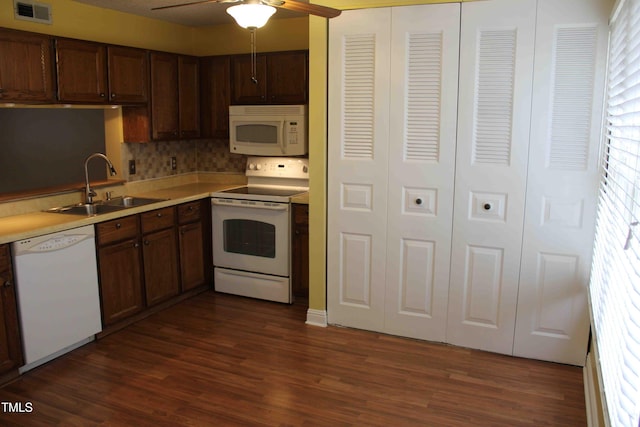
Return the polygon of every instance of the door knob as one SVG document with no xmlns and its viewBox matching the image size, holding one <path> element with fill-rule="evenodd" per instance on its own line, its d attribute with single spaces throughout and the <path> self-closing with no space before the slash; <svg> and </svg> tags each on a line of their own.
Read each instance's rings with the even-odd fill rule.
<svg viewBox="0 0 640 427">
<path fill-rule="evenodd" d="M 421 198 L 417 198 L 415 201 L 416 205 L 420 205 L 418 206 L 422 205 L 423 201 L 423 199 Z"/>
<path fill-rule="evenodd" d="M 487 210 L 491 210 L 492 206 L 490 203 L 485 203 L 483 206 L 484 210 L 489 211 Z"/>
</svg>

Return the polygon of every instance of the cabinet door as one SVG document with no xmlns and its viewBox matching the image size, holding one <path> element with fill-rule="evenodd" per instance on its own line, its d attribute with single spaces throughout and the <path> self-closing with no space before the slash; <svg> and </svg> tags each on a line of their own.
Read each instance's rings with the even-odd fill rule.
<svg viewBox="0 0 640 427">
<path fill-rule="evenodd" d="M 514 355 L 577 365 L 585 364 L 590 322 L 587 297 L 595 223 L 599 175 L 599 149 L 608 34 L 607 20 L 611 5 L 599 0 L 538 0 L 532 117 L 531 136 L 523 245 L 514 347 Z"/>
<path fill-rule="evenodd" d="M 180 267 L 181 275 L 182 291 L 186 291 L 205 284 L 205 270 L 204 251 L 203 230 L 202 223 L 199 221 L 189 224 L 179 226 Z"/>
<path fill-rule="evenodd" d="M 230 82 L 230 56 L 216 56 L 201 59 L 200 75 L 201 81 L 201 128 L 203 137 L 222 138 L 229 138 L 229 112 L 231 85 Z"/>
<path fill-rule="evenodd" d="M 274 104 L 307 104 L 308 100 L 308 56 L 306 51 L 293 51 L 291 52 L 280 52 L 267 54 L 267 73 L 266 77 L 268 102 Z"/>
<path fill-rule="evenodd" d="M 178 263 L 176 235 L 174 227 L 149 234 L 143 236 L 143 257 L 146 297 L 147 306 L 152 306 L 169 298 L 176 295 L 180 292 L 180 287 L 178 273 Z"/>
<path fill-rule="evenodd" d="M 293 218 L 292 243 L 292 294 L 295 296 L 308 297 L 309 287 L 309 246 L 308 205 L 294 204 L 292 216 Z"/>
<path fill-rule="evenodd" d="M 9 245 L 0 245 L 0 374 L 4 373 L 17 368 L 22 365 L 22 354 L 17 311 L 15 290 L 9 250 Z"/>
<path fill-rule="evenodd" d="M 150 54 L 151 70 L 151 107 L 152 139 L 158 140 L 169 139 L 178 139 L 179 135 L 179 118 L 178 113 L 179 109 L 178 88 L 178 70 L 177 55 L 154 52 Z"/>
<path fill-rule="evenodd" d="M 106 53 L 106 47 L 101 44 L 77 40 L 56 39 L 56 56 L 58 91 L 58 100 L 67 102 L 107 103 Z"/>
<path fill-rule="evenodd" d="M 519 278 L 529 133 L 536 8 L 536 0 L 495 0 L 488 2 L 462 3 L 458 124 L 451 274 L 447 328 L 447 341 L 453 344 L 507 354 L 512 354 Z"/>
<path fill-rule="evenodd" d="M 50 36 L 0 29 L 0 75 L 0 101 L 16 101 L 20 102 L 47 101 L 54 101 L 53 80 L 53 67 L 52 44 Z"/>
<path fill-rule="evenodd" d="M 389 170 L 387 206 L 387 265 L 385 309 L 385 332 L 403 336 L 436 341 L 445 341 L 449 279 L 453 205 L 453 185 L 455 164 L 460 4 L 444 4 L 392 8 L 391 61 L 390 137 L 388 154 Z"/>
<path fill-rule="evenodd" d="M 391 14 L 389 8 L 376 8 L 342 12 L 340 16 L 329 21 L 329 85 L 328 146 L 328 226 L 327 238 L 328 254 L 327 290 L 328 314 L 330 323 L 383 332 L 384 326 L 387 228 L 387 195 L 389 132 L 389 104 L 390 24 Z"/>
<path fill-rule="evenodd" d="M 199 95 L 200 91 L 199 78 L 199 69 L 198 58 L 194 57 L 180 56 L 178 60 L 179 90 L 179 116 L 180 138 L 195 138 L 200 136 L 200 102 Z"/>
<path fill-rule="evenodd" d="M 108 326 L 139 312 L 144 308 L 142 275 L 140 253 L 140 246 L 137 239 L 130 239 L 117 244 L 100 247 L 98 251 L 100 278 L 100 284 L 103 326 Z"/>
<path fill-rule="evenodd" d="M 145 50 L 126 47 L 112 46 L 107 46 L 108 64 L 109 100 L 114 103 L 146 103 L 148 100 L 148 83 L 149 77 L 148 56 Z"/>
<path fill-rule="evenodd" d="M 253 73 L 252 66 L 251 55 L 243 55 L 233 56 L 231 61 L 232 83 L 232 98 L 231 103 L 235 105 L 250 104 L 263 104 L 267 102 L 267 81 L 266 70 L 267 62 L 265 54 L 261 54 L 256 56 L 255 71 L 255 75 L 256 81 L 252 80 Z"/>
</svg>

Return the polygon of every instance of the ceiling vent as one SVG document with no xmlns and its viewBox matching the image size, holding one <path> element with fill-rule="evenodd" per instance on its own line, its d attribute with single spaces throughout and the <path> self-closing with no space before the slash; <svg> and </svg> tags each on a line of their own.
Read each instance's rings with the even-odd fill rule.
<svg viewBox="0 0 640 427">
<path fill-rule="evenodd" d="M 41 23 L 48 24 L 52 24 L 51 11 L 51 7 L 49 4 L 39 3 L 21 0 L 14 0 L 14 4 L 15 18 L 17 19 Z"/>
</svg>

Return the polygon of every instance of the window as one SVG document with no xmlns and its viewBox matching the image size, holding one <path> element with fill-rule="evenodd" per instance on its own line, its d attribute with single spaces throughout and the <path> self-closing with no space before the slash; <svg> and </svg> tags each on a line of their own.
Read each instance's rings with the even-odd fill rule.
<svg viewBox="0 0 640 427">
<path fill-rule="evenodd" d="M 603 171 L 600 188 L 596 236 L 590 288 L 594 333 L 600 356 L 599 363 L 605 397 L 606 415 L 611 425 L 638 427 L 640 418 L 640 224 L 640 115 L 640 0 L 619 0 L 614 9 L 610 24 L 609 71 L 606 111 L 607 135 L 603 155 Z"/>
</svg>

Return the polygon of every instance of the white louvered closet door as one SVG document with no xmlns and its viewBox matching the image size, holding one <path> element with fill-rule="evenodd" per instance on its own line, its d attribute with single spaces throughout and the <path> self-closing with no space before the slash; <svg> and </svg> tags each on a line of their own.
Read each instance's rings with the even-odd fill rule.
<svg viewBox="0 0 640 427">
<path fill-rule="evenodd" d="M 386 266 L 386 248 L 389 111 L 390 9 L 382 8 L 343 12 L 339 17 L 330 20 L 329 44 L 328 179 L 328 221 L 327 240 L 328 319 L 330 323 L 377 331 L 383 331 Z"/>
<path fill-rule="evenodd" d="M 512 354 L 518 288 L 527 168 L 536 7 L 536 0 L 492 0 L 494 1 L 462 3 L 458 131 L 450 291 L 447 330 L 447 341 L 453 344 L 507 354 Z"/>
<path fill-rule="evenodd" d="M 385 332 L 408 337 L 438 341 L 445 341 L 453 208 L 453 186 L 455 163 L 460 4 L 437 5 L 398 7 L 392 9 L 390 115 L 387 243 L 387 258 Z"/>
<path fill-rule="evenodd" d="M 602 99 L 608 36 L 607 17 L 613 5 L 611 1 L 595 0 L 539 0 L 537 23 L 533 98 L 529 169 L 522 259 L 514 349 L 514 355 L 583 366 L 586 357 L 589 328 L 587 293 L 595 225 L 595 213 L 599 176 L 598 164 L 602 109 Z"/>
</svg>

